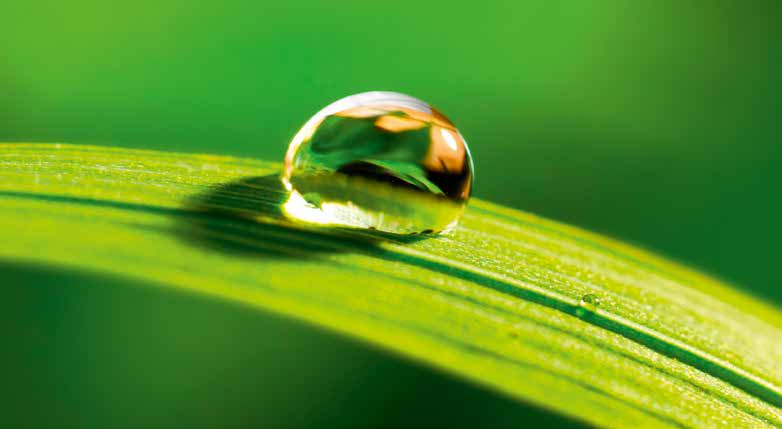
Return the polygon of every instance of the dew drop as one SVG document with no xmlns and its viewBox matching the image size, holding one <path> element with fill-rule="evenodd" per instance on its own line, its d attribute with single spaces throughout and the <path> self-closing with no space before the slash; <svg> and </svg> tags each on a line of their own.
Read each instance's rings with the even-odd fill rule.
<svg viewBox="0 0 782 429">
<path fill-rule="evenodd" d="M 597 295 L 593 294 L 586 294 L 581 297 L 577 311 L 578 316 L 582 317 L 587 314 L 595 312 L 601 301 Z"/>
<path fill-rule="evenodd" d="M 396 234 L 431 233 L 448 231 L 455 226 L 464 209 L 471 192 L 473 169 L 472 160 L 466 142 L 454 125 L 444 116 L 425 102 L 407 95 L 391 92 L 367 92 L 349 96 L 330 104 L 310 118 L 292 140 L 286 154 L 282 181 L 290 195 L 282 208 L 288 217 L 305 223 L 375 230 Z"/>
</svg>

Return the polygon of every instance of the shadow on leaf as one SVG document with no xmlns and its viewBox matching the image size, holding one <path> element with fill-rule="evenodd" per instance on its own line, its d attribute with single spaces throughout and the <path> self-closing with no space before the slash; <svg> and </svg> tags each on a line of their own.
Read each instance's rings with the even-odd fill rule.
<svg viewBox="0 0 782 429">
<path fill-rule="evenodd" d="M 412 236 L 394 236 L 374 231 L 360 231 L 342 228 L 324 228 L 308 227 L 293 223 L 282 213 L 282 207 L 288 195 L 277 174 L 263 176 L 245 178 L 215 186 L 188 199 L 184 205 L 188 212 L 196 212 L 198 216 L 178 217 L 176 232 L 186 241 L 209 249 L 238 255 L 291 258 L 309 257 L 324 253 L 340 253 L 360 251 L 377 251 L 376 245 L 383 240 L 407 243 L 427 239 L 426 235 Z"/>
</svg>

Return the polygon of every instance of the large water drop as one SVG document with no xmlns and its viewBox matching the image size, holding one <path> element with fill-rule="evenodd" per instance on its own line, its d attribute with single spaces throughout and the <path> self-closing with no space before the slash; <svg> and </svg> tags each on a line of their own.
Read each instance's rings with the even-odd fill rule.
<svg viewBox="0 0 782 429">
<path fill-rule="evenodd" d="M 367 92 L 346 97 L 329 105 L 314 115 L 293 138 L 287 152 L 282 180 L 290 195 L 283 208 L 288 217 L 307 223 L 375 230 L 396 234 L 409 234 L 447 231 L 455 226 L 465 207 L 472 188 L 473 165 L 467 144 L 458 130 L 446 117 L 423 101 L 404 94 L 389 92 Z"/>
</svg>

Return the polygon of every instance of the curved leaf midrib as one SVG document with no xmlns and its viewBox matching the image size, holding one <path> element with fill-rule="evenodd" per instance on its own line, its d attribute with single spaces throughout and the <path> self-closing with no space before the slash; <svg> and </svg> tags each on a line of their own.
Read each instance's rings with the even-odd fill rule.
<svg viewBox="0 0 782 429">
<path fill-rule="evenodd" d="M 671 301 L 669 304 L 676 303 L 679 307 L 676 314 L 682 315 L 688 312 L 702 317 L 706 317 L 713 321 L 720 321 L 733 322 L 730 318 L 726 319 L 716 319 L 709 313 L 714 311 L 717 304 L 721 310 L 735 313 L 736 309 L 733 308 L 721 301 L 716 301 L 702 292 L 693 290 L 689 291 L 682 288 L 682 284 L 690 284 L 693 280 L 685 281 L 681 284 L 672 283 L 672 276 L 666 276 L 662 270 L 650 271 L 651 277 L 659 285 L 666 285 L 665 289 L 654 291 L 659 296 L 665 296 L 670 297 Z M 740 331 L 741 338 L 750 339 L 744 333 L 751 325 L 753 330 L 756 334 L 760 331 L 767 332 L 778 332 L 766 321 L 764 321 L 743 315 L 741 320 L 744 324 L 739 327 L 733 326 L 734 330 L 732 334 L 737 335 Z M 633 304 L 633 299 L 628 300 L 612 291 L 606 291 L 607 294 L 613 294 L 624 301 L 623 304 Z M 586 282 L 582 284 L 588 285 L 593 289 L 603 289 L 593 282 Z M 619 285 L 629 285 L 629 283 L 624 282 L 620 279 L 612 279 Z M 663 334 L 675 339 L 676 332 L 670 332 L 664 333 L 660 331 Z M 770 369 L 767 365 L 764 369 L 768 370 L 771 369 L 775 374 L 778 369 L 772 364 Z M 768 350 L 779 355 L 779 344 L 776 344 L 776 350 Z M 562 277 L 563 273 L 554 273 L 554 277 Z M 689 307 L 682 306 L 686 297 Z M 632 307 L 627 307 L 628 314 L 632 314 Z M 538 268 L 546 270 L 545 264 L 541 264 Z M 678 290 L 680 296 L 675 295 L 674 288 Z M 733 364 L 738 368 L 742 368 L 744 366 Z M 734 337 L 733 340 L 738 340 L 740 337 Z M 772 381 L 770 385 L 776 385 Z M 664 294 L 674 294 L 674 295 L 662 295 Z M 779 392 L 778 386 L 775 390 Z M 610 277 L 605 280 L 612 280 Z M 724 288 L 720 292 L 725 292 Z M 697 302 L 697 306 L 692 304 Z M 637 320 L 633 323 L 639 323 Z M 639 288 L 636 284 L 635 288 Z M 737 296 L 733 293 L 733 297 Z"/>
<path fill-rule="evenodd" d="M 498 276 L 470 266 L 458 266 L 442 258 L 434 259 L 417 252 L 419 260 L 409 259 L 407 263 L 414 263 L 444 273 L 461 277 L 503 293 L 548 307 L 582 319 L 594 325 L 611 331 L 650 348 L 658 352 L 681 361 L 743 390 L 778 407 L 782 406 L 782 396 L 776 386 L 723 360 L 653 330 L 646 328 L 620 316 L 596 308 L 581 316 L 583 310 L 579 303 L 570 298 L 502 276 Z"/>
<path fill-rule="evenodd" d="M 677 339 L 639 324 L 626 318 L 596 308 L 591 314 L 588 322 L 617 333 L 651 348 L 659 352 L 687 363 L 777 406 L 782 406 L 782 388 L 723 359 L 717 357 L 705 351 L 694 348 Z M 506 276 L 488 273 L 484 270 L 464 264 L 464 270 L 469 272 L 475 282 L 479 278 L 489 278 L 503 283 L 508 287 L 504 293 L 510 293 L 519 298 L 529 300 L 558 310 L 577 317 L 580 311 L 579 303 L 574 299 Z M 454 262 L 444 258 L 437 258 L 437 263 L 451 266 L 440 271 L 453 269 Z M 514 288 L 525 290 L 533 294 L 530 298 L 510 292 Z M 643 266 L 667 276 L 667 273 L 644 263 Z M 431 256 L 419 251 L 419 258 L 429 260 Z M 577 283 L 582 281 L 565 275 L 569 280 Z M 545 271 L 554 274 L 552 270 L 541 267 Z M 591 282 L 590 286 L 600 288 Z M 584 240 L 588 244 L 592 243 Z"/>
</svg>

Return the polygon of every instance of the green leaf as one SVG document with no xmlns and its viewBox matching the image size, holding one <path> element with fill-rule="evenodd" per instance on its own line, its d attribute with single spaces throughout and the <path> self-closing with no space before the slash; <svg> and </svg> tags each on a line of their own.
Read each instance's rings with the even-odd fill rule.
<svg viewBox="0 0 782 429">
<path fill-rule="evenodd" d="M 782 425 L 782 313 L 709 277 L 616 241 L 483 201 L 473 199 L 459 227 L 452 234 L 413 241 L 342 230 L 317 230 L 291 224 L 280 215 L 279 206 L 285 195 L 279 187 L 279 164 L 239 158 L 53 144 L 0 144 L 0 259 L 43 263 L 124 276 L 244 304 L 309 322 L 421 361 L 518 398 L 596 424 L 615 427 L 678 426 L 770 427 Z"/>
</svg>

